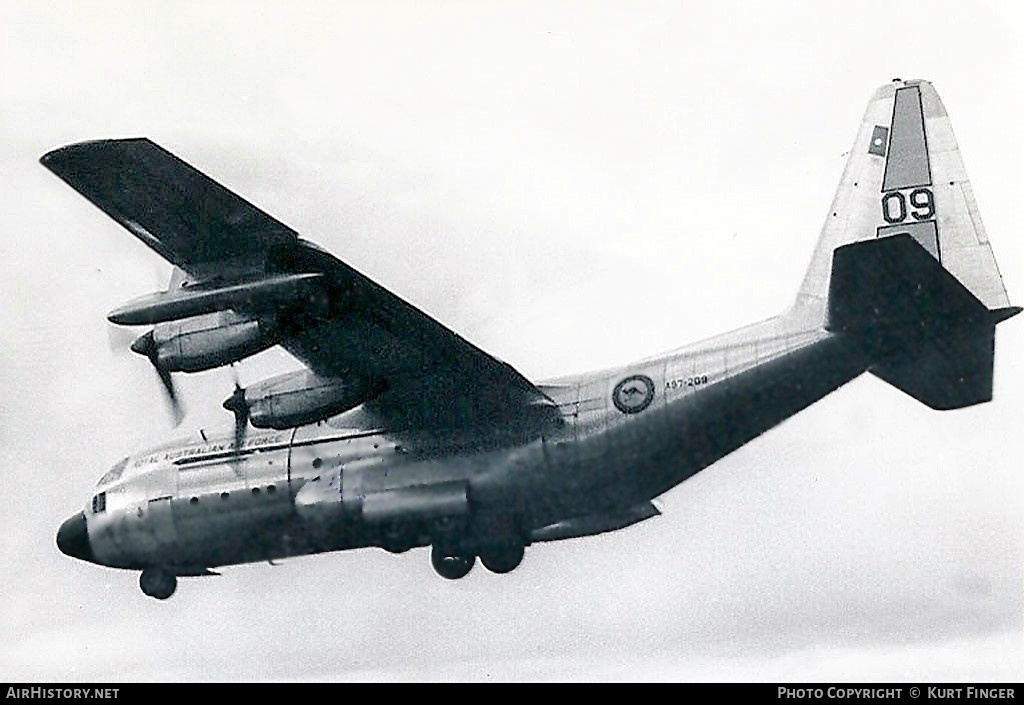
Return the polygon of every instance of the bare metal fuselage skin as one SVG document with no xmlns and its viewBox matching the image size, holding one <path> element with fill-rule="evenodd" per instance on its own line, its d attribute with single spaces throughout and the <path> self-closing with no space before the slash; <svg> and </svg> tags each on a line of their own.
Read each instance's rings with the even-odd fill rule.
<svg viewBox="0 0 1024 705">
<path fill-rule="evenodd" d="M 251 436 L 236 457 L 230 438 L 184 442 L 138 455 L 100 481 L 96 499 L 84 509 L 94 561 L 120 568 L 164 567 L 180 575 L 198 574 L 212 567 L 319 552 L 379 545 L 387 547 L 394 517 L 409 517 L 406 506 L 389 511 L 389 502 L 404 502 L 401 489 L 439 487 L 470 496 L 477 513 L 514 515 L 527 542 L 595 533 L 630 524 L 649 515 L 637 508 L 865 371 L 866 355 L 835 334 L 799 325 L 800 317 L 792 313 L 667 355 L 610 371 L 552 382 L 542 387 L 559 406 L 562 420 L 531 440 L 494 448 L 494 431 L 479 439 L 461 434 L 420 439 L 400 432 L 360 427 L 363 415 L 358 409 L 319 424 Z M 425 545 L 431 539 L 425 529 L 411 538 L 410 545 Z M 580 520 L 591 530 L 557 531 Z"/>
</svg>

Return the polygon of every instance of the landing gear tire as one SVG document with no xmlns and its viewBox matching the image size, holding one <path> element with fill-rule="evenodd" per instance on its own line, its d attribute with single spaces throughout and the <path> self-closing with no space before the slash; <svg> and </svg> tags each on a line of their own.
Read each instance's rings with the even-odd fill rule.
<svg viewBox="0 0 1024 705">
<path fill-rule="evenodd" d="M 412 543 L 398 542 L 385 542 L 382 546 L 383 549 L 390 553 L 398 555 L 408 552 L 412 547 Z"/>
<path fill-rule="evenodd" d="M 158 600 L 165 600 L 173 595 L 176 589 L 177 583 L 177 578 L 172 574 L 162 569 L 156 568 L 148 568 L 142 571 L 139 581 L 140 587 L 143 593 Z"/>
<path fill-rule="evenodd" d="M 480 558 L 485 568 L 496 574 L 506 574 L 516 569 L 522 562 L 526 548 L 521 544 L 514 544 L 501 546 L 489 547 L 481 551 Z"/>
<path fill-rule="evenodd" d="M 401 554 L 407 552 L 415 545 L 416 541 L 415 536 L 409 532 L 404 530 L 400 527 L 390 527 L 383 532 L 381 543 L 381 547 L 388 552 L 395 554 Z"/>
<path fill-rule="evenodd" d="M 461 579 L 470 573 L 476 562 L 476 556 L 472 554 L 459 554 L 442 550 L 435 546 L 431 549 L 431 563 L 437 574 L 446 579 L 453 580 Z"/>
</svg>

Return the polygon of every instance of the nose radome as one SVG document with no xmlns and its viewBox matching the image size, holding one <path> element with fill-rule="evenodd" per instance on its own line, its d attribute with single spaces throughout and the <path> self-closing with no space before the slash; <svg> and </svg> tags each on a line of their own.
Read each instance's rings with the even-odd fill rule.
<svg viewBox="0 0 1024 705">
<path fill-rule="evenodd" d="M 56 542 L 60 551 L 66 555 L 90 562 L 95 562 L 88 535 L 85 516 L 83 512 L 79 512 L 63 522 L 57 533 Z"/>
</svg>

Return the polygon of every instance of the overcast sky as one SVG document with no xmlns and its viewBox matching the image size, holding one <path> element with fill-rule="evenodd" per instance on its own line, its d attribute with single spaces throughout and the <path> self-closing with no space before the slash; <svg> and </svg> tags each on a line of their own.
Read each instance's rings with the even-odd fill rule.
<svg viewBox="0 0 1024 705">
<path fill-rule="evenodd" d="M 935 413 L 872 377 L 863 377 L 662 497 L 663 516 L 618 534 L 531 548 L 521 569 L 502 579 L 480 570 L 456 584 L 434 577 L 424 550 L 397 557 L 373 550 L 225 569 L 223 577 L 185 580 L 166 604 L 142 596 L 136 576 L 67 559 L 53 546 L 56 527 L 87 500 L 97 478 L 121 456 L 197 428 L 231 424 L 219 403 L 231 391 L 231 375 L 221 370 L 180 379 L 188 414 L 180 430 L 171 429 L 155 377 L 139 356 L 110 352 L 105 314 L 119 303 L 166 285 L 168 266 L 38 164 L 38 156 L 69 141 L 147 135 L 535 380 L 627 362 L 769 316 L 785 308 L 797 289 L 866 103 L 876 86 L 895 77 L 932 79 L 948 109 L 1013 303 L 1024 301 L 1024 239 L 1021 235 L 1021 15 L 1010 2 L 776 2 L 298 3 L 0 2 L 0 176 L 0 459 L 0 597 L 0 673 L 10 680 L 464 678 L 842 679 L 847 680 L 1021 678 L 1024 485 L 1021 473 L 1024 324 L 1018 319 L 999 327 L 995 403 L 957 412 Z M 240 366 L 244 384 L 295 364 L 272 350 Z"/>
</svg>

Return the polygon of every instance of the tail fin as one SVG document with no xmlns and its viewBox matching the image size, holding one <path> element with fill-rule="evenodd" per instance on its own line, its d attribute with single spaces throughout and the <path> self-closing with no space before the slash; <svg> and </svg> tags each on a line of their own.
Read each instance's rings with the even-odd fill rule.
<svg viewBox="0 0 1024 705">
<path fill-rule="evenodd" d="M 870 371 L 933 408 L 958 408 L 991 399 L 994 325 L 1021 310 L 1011 307 L 975 202 L 946 111 L 932 85 L 924 81 L 896 81 L 877 90 L 867 108 L 813 258 L 798 295 L 794 312 L 831 330 L 858 336 L 879 360 Z"/>
<path fill-rule="evenodd" d="M 989 309 L 1005 308 L 1010 304 L 978 211 L 946 110 L 932 85 L 925 81 L 895 81 L 878 89 L 867 107 L 814 255 L 798 295 L 797 306 L 816 308 L 823 319 L 834 250 L 843 245 L 907 232 Z"/>
</svg>

